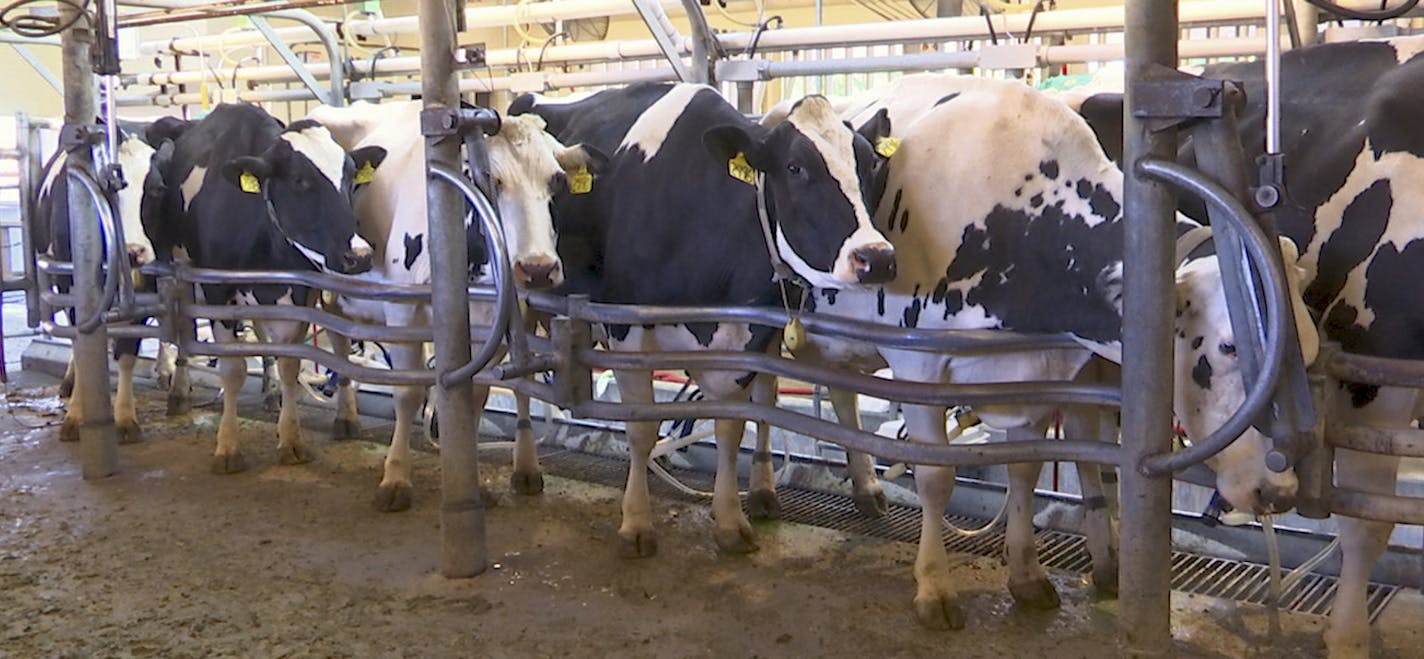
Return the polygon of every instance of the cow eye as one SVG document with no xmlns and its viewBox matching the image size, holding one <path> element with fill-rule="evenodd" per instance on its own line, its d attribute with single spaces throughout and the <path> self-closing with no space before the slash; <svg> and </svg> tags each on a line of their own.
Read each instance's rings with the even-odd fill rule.
<svg viewBox="0 0 1424 659">
<path fill-rule="evenodd" d="M 798 165 L 794 163 L 789 163 L 787 166 L 787 171 L 794 175 L 798 175 L 802 173 L 802 168 Z"/>
<path fill-rule="evenodd" d="M 1236 352 L 1236 348 L 1234 344 L 1229 342 L 1223 342 L 1218 345 L 1218 349 L 1221 354 L 1229 356 L 1234 356 Z"/>
</svg>

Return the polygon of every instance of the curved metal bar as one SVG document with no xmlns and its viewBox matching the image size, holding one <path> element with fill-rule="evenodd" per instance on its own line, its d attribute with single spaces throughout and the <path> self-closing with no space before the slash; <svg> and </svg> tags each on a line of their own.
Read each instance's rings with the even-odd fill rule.
<svg viewBox="0 0 1424 659">
<path fill-rule="evenodd" d="M 259 342 L 215 343 L 186 340 L 179 345 L 185 355 L 191 356 L 222 357 L 285 357 L 308 360 L 322 365 L 346 377 L 363 382 L 387 385 L 431 386 L 435 383 L 434 373 L 425 370 L 413 371 L 381 369 L 355 364 L 328 351 L 304 344 L 283 344 Z"/>
<path fill-rule="evenodd" d="M 949 466 L 978 466 L 1047 461 L 1083 462 L 1101 464 L 1118 464 L 1121 449 L 1118 445 L 1104 442 L 1077 440 L 1038 440 L 955 445 L 933 445 L 895 440 L 784 409 L 747 402 L 718 401 L 636 404 L 585 401 L 571 408 L 577 416 L 624 421 L 650 421 L 683 418 L 703 418 L 745 420 L 769 424 L 805 435 L 824 439 L 850 449 L 868 453 L 891 461 L 911 464 Z"/>
<path fill-rule="evenodd" d="M 261 16 L 291 20 L 302 24 L 310 28 L 320 41 L 327 52 L 327 59 L 330 64 L 329 71 L 330 94 L 327 102 L 336 107 L 346 106 L 345 68 L 348 61 L 343 58 L 333 29 L 308 10 L 300 9 L 289 9 L 262 13 Z"/>
<path fill-rule="evenodd" d="M 104 313 L 113 306 L 120 286 L 124 285 L 123 280 L 128 279 L 127 261 L 124 257 L 124 246 L 120 241 L 122 234 L 121 228 L 117 233 L 111 232 L 117 225 L 112 208 L 106 196 L 99 190 L 98 185 L 88 173 L 76 167 L 71 167 L 66 170 L 71 182 L 78 181 L 83 189 L 90 195 L 100 216 L 100 221 L 112 228 L 108 237 L 109 255 L 107 268 L 102 268 L 104 283 L 103 291 L 98 305 L 93 315 L 79 320 L 75 325 L 79 332 L 86 334 L 92 333 L 105 321 Z M 119 270 L 120 274 L 115 274 L 115 269 Z"/>
<path fill-rule="evenodd" d="M 1240 436 L 1271 401 L 1283 369 L 1286 347 L 1283 337 L 1289 336 L 1287 322 L 1293 322 L 1291 302 L 1282 265 L 1270 255 L 1271 238 L 1252 220 L 1249 212 L 1224 188 L 1193 170 L 1173 162 L 1148 158 L 1136 164 L 1139 174 L 1166 182 L 1196 195 L 1221 212 L 1238 230 L 1249 257 L 1257 267 L 1266 293 L 1267 334 L 1260 374 L 1247 393 L 1244 402 L 1223 425 L 1206 438 L 1183 450 L 1149 456 L 1138 467 L 1146 475 L 1161 475 L 1201 463 L 1217 454 Z"/>
<path fill-rule="evenodd" d="M 1409 360 L 1349 354 L 1337 350 L 1325 365 L 1328 374 L 1342 381 L 1385 386 L 1393 386 L 1415 388 L 1424 388 L 1424 360 Z"/>
<path fill-rule="evenodd" d="M 860 392 L 874 397 L 916 404 L 933 405 L 1017 404 L 1032 403 L 1077 404 L 1119 406 L 1121 392 L 1114 387 L 1066 382 L 1012 382 L 969 384 L 950 384 L 896 381 L 753 352 L 700 351 L 690 352 L 622 353 L 583 348 L 575 352 L 577 361 L 585 366 L 618 370 L 645 370 L 674 368 L 698 371 L 755 371 Z"/>
<path fill-rule="evenodd" d="M 463 380 L 468 380 L 488 365 L 500 350 L 509 327 L 515 303 L 511 269 L 504 233 L 496 212 L 488 200 L 459 172 L 432 164 L 429 171 L 431 177 L 450 183 L 464 195 L 468 203 L 475 209 L 477 218 L 482 222 L 497 294 L 495 305 L 495 318 L 492 324 L 490 338 L 482 344 L 477 354 L 472 357 L 470 362 L 452 371 L 439 375 L 439 382 L 446 387 Z"/>
<path fill-rule="evenodd" d="M 807 330 L 813 333 L 866 342 L 885 347 L 960 354 L 1035 351 L 1058 349 L 1087 349 L 1068 334 L 1027 334 L 996 330 L 923 330 L 893 327 L 880 323 L 827 314 L 805 313 L 799 317 Z M 575 296 L 563 296 L 553 293 L 528 291 L 523 293 L 531 309 L 590 322 L 633 325 L 652 324 L 679 324 L 689 322 L 718 322 L 743 323 L 781 328 L 789 321 L 788 313 L 780 307 L 688 307 L 614 304 L 586 302 Z"/>
</svg>

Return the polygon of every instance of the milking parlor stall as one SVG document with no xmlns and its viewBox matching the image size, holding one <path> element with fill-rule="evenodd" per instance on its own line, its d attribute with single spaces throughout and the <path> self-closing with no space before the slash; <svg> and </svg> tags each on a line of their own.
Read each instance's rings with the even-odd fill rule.
<svg viewBox="0 0 1424 659">
<path fill-rule="evenodd" d="M 0 211 L 5 415 L 0 415 L 0 656 L 681 656 L 1419 657 L 1423 651 L 1424 439 L 1416 425 L 1424 355 L 1416 283 L 1424 267 L 1423 11 L 1414 0 L 518 0 L 13 0 L 0 9 Z"/>
</svg>

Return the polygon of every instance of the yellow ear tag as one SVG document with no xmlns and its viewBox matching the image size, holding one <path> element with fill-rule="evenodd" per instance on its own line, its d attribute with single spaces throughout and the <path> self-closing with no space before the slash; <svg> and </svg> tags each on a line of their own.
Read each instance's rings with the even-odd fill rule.
<svg viewBox="0 0 1424 659">
<path fill-rule="evenodd" d="M 892 137 L 882 137 L 876 140 L 875 147 L 876 153 L 885 158 L 890 158 L 896 153 L 900 146 L 901 142 L 900 138 Z"/>
<path fill-rule="evenodd" d="M 788 350 L 794 353 L 806 343 L 806 331 L 803 324 L 799 318 L 793 318 L 784 326 L 783 338 L 783 342 Z"/>
<path fill-rule="evenodd" d="M 366 161 L 357 170 L 354 175 L 353 183 L 357 185 L 369 184 L 374 179 L 375 168 L 370 161 Z"/>
<path fill-rule="evenodd" d="M 258 178 L 250 172 L 241 172 L 239 179 L 240 188 L 243 192 L 250 193 L 260 193 L 260 184 Z"/>
<path fill-rule="evenodd" d="M 590 193 L 593 185 L 593 177 L 586 166 L 581 166 L 571 174 L 568 181 L 571 193 L 579 195 Z"/>
<path fill-rule="evenodd" d="M 729 162 L 729 173 L 732 177 L 754 186 L 756 184 L 755 171 L 746 160 L 744 153 L 738 152 Z"/>
</svg>

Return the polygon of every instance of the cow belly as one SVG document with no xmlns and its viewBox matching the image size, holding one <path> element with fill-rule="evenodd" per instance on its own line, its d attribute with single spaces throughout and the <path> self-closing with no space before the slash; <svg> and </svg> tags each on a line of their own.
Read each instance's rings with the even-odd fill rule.
<svg viewBox="0 0 1424 659">
<path fill-rule="evenodd" d="M 675 352 L 694 351 L 744 351 L 753 337 L 747 325 L 725 323 L 716 325 L 709 338 L 705 339 L 683 325 L 661 326 L 650 329 L 632 326 L 624 339 L 610 337 L 609 345 L 615 351 L 671 351 Z M 724 398 L 743 391 L 751 373 L 744 371 L 693 371 L 692 375 L 705 395 L 711 398 Z"/>
<path fill-rule="evenodd" d="M 1086 350 L 1046 350 L 1041 352 L 953 358 L 949 365 L 950 381 L 956 383 L 981 383 L 1047 381 L 1072 381 L 1092 355 Z M 1005 406 L 981 405 L 975 407 L 975 413 L 988 425 L 1002 429 L 1021 427 L 1031 424 L 1051 413 L 1058 406 L 1050 405 L 1009 405 Z"/>
<path fill-rule="evenodd" d="M 875 372 L 886 367 L 886 362 L 876 347 L 868 343 L 831 338 L 822 336 L 808 335 L 805 346 L 795 351 L 796 358 L 820 363 L 841 365 L 865 373 Z"/>
</svg>

